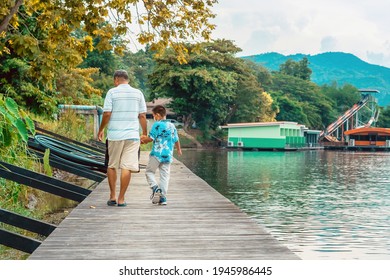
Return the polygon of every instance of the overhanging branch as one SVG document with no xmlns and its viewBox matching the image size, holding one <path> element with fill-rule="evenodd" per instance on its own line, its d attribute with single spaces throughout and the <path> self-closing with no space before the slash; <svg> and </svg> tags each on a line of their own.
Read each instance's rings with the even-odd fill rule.
<svg viewBox="0 0 390 280">
<path fill-rule="evenodd" d="M 19 9 L 19 7 L 23 4 L 23 0 L 17 0 L 15 4 L 11 9 L 9 15 L 7 15 L 1 23 L 0 26 L 0 33 L 3 33 L 1 32 L 6 31 L 10 21 L 15 14 L 16 14 Z"/>
</svg>

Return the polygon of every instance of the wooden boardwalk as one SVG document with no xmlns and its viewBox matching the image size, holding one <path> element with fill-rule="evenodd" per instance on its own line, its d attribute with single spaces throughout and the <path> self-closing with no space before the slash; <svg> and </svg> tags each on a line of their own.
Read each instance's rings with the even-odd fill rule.
<svg viewBox="0 0 390 280">
<path fill-rule="evenodd" d="M 126 195 L 127 207 L 107 206 L 106 202 L 109 195 L 107 179 L 97 186 L 95 190 L 69 214 L 66 218 L 28 259 L 35 260 L 117 260 L 227 260 L 249 260 L 253 259 L 282 260 L 299 259 L 298 257 L 269 234 L 259 225 L 232 203 L 217 192 L 203 180 L 194 174 L 180 162 L 176 161 L 172 164 L 171 173 L 171 179 L 168 195 L 168 206 L 153 205 L 149 199 L 150 190 L 146 183 L 144 170 L 137 174 L 133 174 L 130 186 Z M 147 160 L 147 153 L 141 153 L 141 164 L 145 164 Z"/>
</svg>

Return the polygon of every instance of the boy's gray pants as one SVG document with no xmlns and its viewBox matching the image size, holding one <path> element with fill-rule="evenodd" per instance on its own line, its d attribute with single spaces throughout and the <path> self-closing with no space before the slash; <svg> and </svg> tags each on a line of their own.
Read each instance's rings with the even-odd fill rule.
<svg viewBox="0 0 390 280">
<path fill-rule="evenodd" d="M 168 190 L 168 186 L 170 177 L 170 163 L 162 163 L 158 161 L 156 157 L 152 156 L 149 156 L 149 160 L 148 164 L 146 168 L 146 178 L 148 183 L 151 187 L 158 186 L 161 190 L 163 196 L 166 196 Z M 157 169 L 159 169 L 160 177 L 160 183 L 158 184 L 156 180 L 155 174 Z"/>
</svg>

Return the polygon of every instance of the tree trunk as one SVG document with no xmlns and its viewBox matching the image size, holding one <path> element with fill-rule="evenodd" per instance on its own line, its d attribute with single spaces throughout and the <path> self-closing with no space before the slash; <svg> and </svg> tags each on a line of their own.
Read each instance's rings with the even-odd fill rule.
<svg viewBox="0 0 390 280">
<path fill-rule="evenodd" d="M 187 133 L 189 130 L 189 128 L 193 121 L 192 118 L 192 114 L 187 115 L 183 116 L 183 122 L 184 126 L 183 128 Z"/>
<path fill-rule="evenodd" d="M 18 12 L 19 8 L 23 3 L 23 0 L 17 0 L 15 4 L 11 9 L 9 15 L 8 14 L 0 24 L 0 33 L 7 30 L 9 23 L 13 16 Z"/>
<path fill-rule="evenodd" d="M 189 139 L 195 143 L 197 148 L 201 148 L 203 147 L 201 143 L 194 137 L 187 133 L 187 132 L 183 130 L 178 133 L 184 136 Z"/>
</svg>

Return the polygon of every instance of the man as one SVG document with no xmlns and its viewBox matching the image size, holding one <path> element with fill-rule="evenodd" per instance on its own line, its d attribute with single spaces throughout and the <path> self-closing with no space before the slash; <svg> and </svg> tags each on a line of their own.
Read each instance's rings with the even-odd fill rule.
<svg viewBox="0 0 390 280">
<path fill-rule="evenodd" d="M 103 142 L 104 134 L 104 128 L 108 125 L 107 137 L 108 141 L 108 155 L 109 159 L 108 164 L 107 173 L 110 190 L 110 198 L 106 203 L 110 206 L 126 206 L 125 198 L 125 194 L 131 179 L 131 172 L 139 172 L 138 153 L 140 142 L 139 124 L 141 126 L 143 135 L 147 136 L 146 105 L 143 93 L 139 90 L 134 88 L 129 85 L 129 78 L 126 70 L 117 70 L 114 74 L 114 85 L 116 86 L 108 91 L 104 101 L 103 116 L 99 130 L 98 139 Z M 120 191 L 117 200 L 116 193 L 117 169 L 121 168 L 120 183 Z"/>
</svg>

